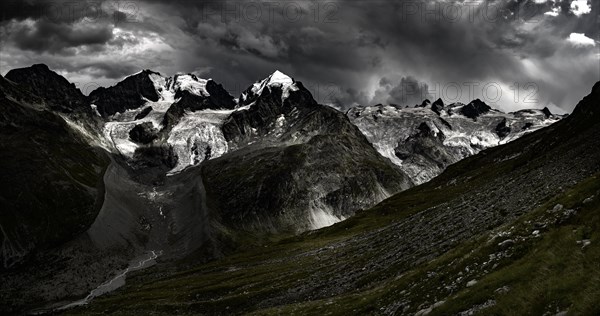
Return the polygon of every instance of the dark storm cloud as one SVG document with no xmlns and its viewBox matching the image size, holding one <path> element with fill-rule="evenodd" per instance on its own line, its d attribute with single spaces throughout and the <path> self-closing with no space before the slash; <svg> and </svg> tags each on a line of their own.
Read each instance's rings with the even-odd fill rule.
<svg viewBox="0 0 600 316">
<path fill-rule="evenodd" d="M 291 1 L 123 1 L 85 2 L 75 10 L 63 10 L 68 2 L 35 1 L 26 3 L 21 9 L 6 10 L 1 23 L 3 58 L 14 62 L 0 61 L 4 67 L 44 61 L 75 73 L 79 67 L 90 78 L 116 79 L 143 68 L 153 68 L 165 74 L 197 71 L 222 83 L 235 95 L 250 84 L 278 69 L 302 81 L 322 103 L 332 103 L 344 108 L 357 104 L 392 103 L 406 104 L 421 103 L 405 87 L 417 82 L 418 95 L 435 94 L 441 97 L 447 84 L 477 83 L 479 87 L 492 83 L 507 89 L 512 84 L 535 83 L 540 95 L 547 96 L 539 104 L 551 102 L 569 109 L 600 78 L 598 60 L 592 53 L 600 47 L 576 47 L 565 41 L 573 31 L 598 40 L 598 1 L 591 1 L 592 13 L 576 16 L 570 11 L 571 0 L 547 1 L 540 4 L 530 0 L 464 1 Z M 558 7 L 561 13 L 554 17 L 543 14 Z"/>
<path fill-rule="evenodd" d="M 122 12 L 118 10 L 124 8 L 134 11 L 137 6 L 137 2 L 129 1 L 97 1 L 93 0 L 87 1 L 57 0 L 8 0 L 0 2 L 0 8 L 3 12 L 0 16 L 0 21 L 8 21 L 13 20 L 20 21 L 28 19 L 45 19 L 57 23 L 71 23 L 79 21 L 83 19 L 91 23 L 97 22 L 103 20 L 120 21 L 127 18 L 127 12 Z"/>
<path fill-rule="evenodd" d="M 344 89 L 340 89 L 334 90 L 334 94 L 332 96 L 332 103 L 336 108 L 341 109 L 348 108 L 348 106 L 357 105 L 365 105 L 369 104 L 371 99 L 366 95 L 364 91 L 362 91 L 352 88 L 348 88 Z"/>
<path fill-rule="evenodd" d="M 388 104 L 394 104 L 402 106 L 413 106 L 420 103 L 425 99 L 430 97 L 428 84 L 419 81 L 413 77 L 409 76 L 407 77 L 403 77 L 398 80 L 393 80 L 389 78 L 385 77 L 380 80 L 378 89 L 375 92 L 373 100 L 379 103 Z"/>
<path fill-rule="evenodd" d="M 132 65 L 124 65 L 118 62 L 101 62 L 95 63 L 84 64 L 76 69 L 71 69 L 72 71 L 76 71 L 80 69 L 95 77 L 103 77 L 111 79 L 116 79 L 120 80 L 127 75 L 137 72 L 139 69 L 139 67 Z"/>
<path fill-rule="evenodd" d="M 23 24 L 12 29 L 11 36 L 13 41 L 18 48 L 25 50 L 32 50 L 38 52 L 61 52 L 73 47 L 88 46 L 107 43 L 112 37 L 112 28 L 105 26 L 97 26 L 93 24 L 85 23 L 79 26 L 63 23 L 55 23 L 46 19 L 42 19 L 29 24 Z"/>
<path fill-rule="evenodd" d="M 23 20 L 29 18 L 39 18 L 43 16 L 47 15 L 50 9 L 50 4 L 46 2 L 42 2 L 16 1 L 2 1 L 0 4 L 0 21 L 13 20 L 11 19 L 19 20 Z"/>
</svg>

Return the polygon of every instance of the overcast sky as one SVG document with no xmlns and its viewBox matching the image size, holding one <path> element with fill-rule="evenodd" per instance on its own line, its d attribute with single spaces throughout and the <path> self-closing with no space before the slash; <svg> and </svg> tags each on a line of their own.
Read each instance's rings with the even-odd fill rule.
<svg viewBox="0 0 600 316">
<path fill-rule="evenodd" d="M 412 106 L 425 98 L 467 102 L 477 97 L 503 110 L 549 107 L 555 112 L 570 111 L 600 77 L 600 0 L 454 1 L 369 1 L 365 0 L 337 1 L 99 1 L 86 2 L 60 1 L 3 1 L 0 20 L 0 74 L 5 75 L 10 69 L 44 63 L 77 84 L 86 94 L 99 85 L 108 86 L 141 69 L 152 69 L 168 76 L 179 72 L 194 73 L 221 83 L 235 96 L 252 83 L 277 69 L 303 82 L 320 102 L 344 108 L 359 104 L 389 103 Z"/>
</svg>

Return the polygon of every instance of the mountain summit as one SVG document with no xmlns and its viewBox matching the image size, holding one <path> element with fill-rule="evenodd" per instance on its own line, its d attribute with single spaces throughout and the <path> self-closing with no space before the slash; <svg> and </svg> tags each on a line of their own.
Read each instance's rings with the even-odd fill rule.
<svg viewBox="0 0 600 316">
<path fill-rule="evenodd" d="M 47 105 L 51 108 L 64 113 L 70 113 L 77 110 L 90 110 L 86 98 L 74 84 L 67 81 L 64 77 L 49 69 L 47 65 L 43 64 L 36 64 L 29 67 L 10 70 L 6 75 L 5 78 L 13 82 L 17 83 L 30 90 L 32 94 L 42 97 Z"/>
<path fill-rule="evenodd" d="M 269 89 L 269 93 L 273 93 L 272 88 L 276 88 L 281 94 L 282 101 L 289 96 L 290 91 L 296 91 L 300 88 L 296 85 L 296 81 L 292 78 L 276 69 L 276 71 L 264 79 L 255 83 L 244 91 L 239 98 L 241 107 L 242 106 L 250 104 L 256 100 L 261 95 L 265 89 Z"/>
</svg>

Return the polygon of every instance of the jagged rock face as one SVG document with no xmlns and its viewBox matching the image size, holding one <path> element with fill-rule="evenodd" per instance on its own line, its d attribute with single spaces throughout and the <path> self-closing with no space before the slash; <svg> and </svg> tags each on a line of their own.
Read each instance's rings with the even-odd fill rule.
<svg viewBox="0 0 600 316">
<path fill-rule="evenodd" d="M 178 158 L 174 152 L 172 146 L 159 144 L 160 145 L 152 145 L 140 147 L 135 151 L 132 162 L 130 166 L 138 170 L 145 171 L 145 169 L 157 168 L 162 171 L 161 174 L 163 174 L 176 166 Z"/>
<path fill-rule="evenodd" d="M 504 138 L 510 134 L 511 130 L 511 129 L 508 125 L 506 118 L 505 118 L 497 125 L 495 130 L 497 135 L 501 138 Z"/>
<path fill-rule="evenodd" d="M 461 108 L 460 111 L 461 114 L 469 118 L 476 120 L 479 116 L 488 112 L 492 109 L 490 107 L 482 101 L 480 99 L 476 99 L 471 102 L 467 105 Z"/>
<path fill-rule="evenodd" d="M 542 109 L 542 113 L 547 117 L 545 118 L 548 118 L 552 117 L 553 114 L 551 112 L 547 107 L 545 107 Z"/>
<path fill-rule="evenodd" d="M 175 93 L 175 99 L 179 99 L 168 110 L 163 120 L 163 125 L 167 127 L 171 127 L 176 125 L 184 115 L 187 110 L 192 112 L 204 110 L 217 110 L 222 109 L 229 110 L 233 110 L 236 105 L 234 98 L 223 88 L 221 84 L 217 84 L 212 80 L 206 80 L 204 89 L 208 95 L 202 94 L 197 94 L 188 90 L 177 89 Z M 196 76 L 192 77 L 197 80 Z M 177 80 L 177 75 L 174 80 Z"/>
<path fill-rule="evenodd" d="M 287 124 L 286 119 L 290 118 L 295 119 L 301 115 L 300 112 L 304 112 L 312 103 L 306 104 L 302 102 L 296 104 L 301 105 L 297 108 L 289 102 L 281 102 L 282 90 L 276 86 L 263 92 L 262 95 L 253 102 L 249 109 L 238 111 L 230 116 L 223 126 L 224 135 L 228 142 L 236 144 L 240 147 L 257 140 L 264 141 L 268 138 L 276 137 L 282 134 L 281 129 L 277 131 L 283 124 Z"/>
<path fill-rule="evenodd" d="M 427 99 L 426 99 L 419 105 L 414 106 L 417 107 L 427 107 L 431 105 L 431 101 Z"/>
<path fill-rule="evenodd" d="M 69 127 L 63 118 L 46 109 L 43 103 L 34 104 L 29 102 L 43 99 L 29 95 L 33 89 L 15 85 L 0 77 L 2 96 L 0 100 L 0 167 L 3 171 L 0 175 L 0 244 L 0 269 L 11 267 L 35 252 L 67 241 L 86 230 L 93 221 L 97 214 L 103 199 L 102 176 L 110 158 L 101 151 L 95 149 Z M 51 98 L 58 97 L 59 90 L 52 90 Z M 69 91 L 65 90 L 67 96 L 71 95 Z"/>
<path fill-rule="evenodd" d="M 114 86 L 107 88 L 101 87 L 91 92 L 89 96 L 90 103 L 95 104 L 99 113 L 104 117 L 106 117 L 132 109 L 136 109 L 145 104 L 146 100 L 155 101 L 160 99 L 150 75 L 160 75 L 149 70 L 145 70 L 137 74 L 128 77 Z"/>
<path fill-rule="evenodd" d="M 46 104 L 52 109 L 65 113 L 70 113 L 76 110 L 90 111 L 86 98 L 74 84 L 69 82 L 63 77 L 51 70 L 45 64 L 37 64 L 30 67 L 10 70 L 6 75 L 6 79 L 12 81 L 21 85 L 43 99 Z"/>
<path fill-rule="evenodd" d="M 433 111 L 439 115 L 440 115 L 444 108 L 444 103 L 442 99 L 440 98 L 438 98 L 431 106 L 432 111 Z"/>
<path fill-rule="evenodd" d="M 412 175 L 417 180 L 427 178 L 442 173 L 445 168 L 456 161 L 457 157 L 465 157 L 469 155 L 469 151 L 461 147 L 445 146 L 444 141 L 446 137 L 432 122 L 423 122 L 417 129 L 416 134 L 410 136 L 403 142 L 399 143 L 397 147 L 394 149 L 394 153 L 398 158 L 402 160 L 402 166 L 406 169 L 408 174 Z"/>
<path fill-rule="evenodd" d="M 295 136 L 306 141 L 296 141 L 291 146 L 284 143 L 276 147 L 246 147 L 205 163 L 202 169 L 208 196 L 215 201 L 213 205 L 228 226 L 253 231 L 267 232 L 300 231 L 328 226 L 352 215 L 356 211 L 377 203 L 392 193 L 409 188 L 412 184 L 406 175 L 378 154 L 359 131 L 340 113 L 332 109 L 320 106 L 309 113 L 294 125 L 294 129 L 283 132 L 282 139 L 292 140 L 286 136 L 302 131 L 311 137 Z M 324 122 L 331 124 L 330 131 L 323 130 Z"/>
<path fill-rule="evenodd" d="M 158 138 L 158 130 L 154 128 L 152 122 L 145 122 L 135 126 L 134 128 L 130 130 L 129 135 L 130 139 L 135 142 L 142 144 L 147 144 Z"/>
<path fill-rule="evenodd" d="M 147 106 L 134 117 L 134 120 L 140 120 L 146 117 L 153 110 L 152 106 Z"/>
<path fill-rule="evenodd" d="M 407 108 L 401 109 L 390 106 L 359 107 L 349 110 L 347 114 L 351 121 L 358 126 L 377 150 L 405 171 L 415 183 L 419 184 L 427 181 L 441 173 L 447 166 L 487 148 L 503 144 L 558 121 L 562 117 L 553 115 L 547 116 L 547 111 L 537 110 L 524 110 L 506 114 L 493 109 L 481 101 L 476 100 L 467 105 L 457 103 L 444 106 L 442 100 L 436 100 L 430 107 Z M 422 132 L 424 122 L 431 132 L 425 134 Z"/>
<path fill-rule="evenodd" d="M 582 99 L 571 115 L 577 117 L 581 121 L 586 121 L 587 122 L 596 120 L 600 114 L 600 81 L 593 86 L 591 93 Z M 576 120 L 572 120 L 568 122 L 575 121 Z"/>
<path fill-rule="evenodd" d="M 138 168 L 142 166 L 152 166 L 156 167 L 156 163 L 165 160 L 172 168 L 171 173 L 177 173 L 188 167 L 199 163 L 204 159 L 217 157 L 227 151 L 227 145 L 220 128 L 221 123 L 233 110 L 236 105 L 234 98 L 219 84 L 210 79 L 202 79 L 192 74 L 178 74 L 172 77 L 164 77 L 157 73 L 145 71 L 131 77 L 146 75 L 158 97 L 153 100 L 145 99 L 141 105 L 123 112 L 114 114 L 106 117 L 107 122 L 104 126 L 104 132 L 112 150 L 128 159 L 130 163 Z M 135 160 L 143 155 L 136 155 L 137 150 L 144 150 L 145 144 L 150 143 L 150 139 L 154 140 L 164 147 L 162 152 L 175 157 L 166 157 L 162 160 L 152 159 L 153 163 L 146 161 L 137 164 Z M 139 127 L 141 123 L 145 128 Z M 133 137 L 129 136 L 133 131 Z"/>
<path fill-rule="evenodd" d="M 223 125 L 223 133 L 231 151 L 217 159 L 206 161 L 202 169 L 208 196 L 215 201 L 213 205 L 228 226 L 263 232 L 299 231 L 331 225 L 351 215 L 357 210 L 375 204 L 390 194 L 410 187 L 412 183 L 403 172 L 377 154 L 364 136 L 342 113 L 328 107 L 317 104 L 302 84 L 276 71 L 268 78 L 252 86 L 240 96 L 242 108 L 232 113 Z"/>
<path fill-rule="evenodd" d="M 208 80 L 206 84 L 206 89 L 209 94 L 209 99 L 211 103 L 211 109 L 231 109 L 235 108 L 237 104 L 234 99 L 229 92 L 227 92 L 221 84 L 219 84 L 212 80 Z"/>
<path fill-rule="evenodd" d="M 236 105 L 234 98 L 225 90 L 221 84 L 218 84 L 212 80 L 203 80 L 203 82 L 205 93 L 198 93 L 192 90 L 188 90 L 180 88 L 176 89 L 174 98 L 180 100 L 175 103 L 180 108 L 192 111 L 197 111 L 207 109 L 233 109 Z M 191 77 L 191 80 L 200 81 L 195 75 L 187 75 Z M 181 76 L 176 75 L 174 80 L 176 83 Z"/>
<path fill-rule="evenodd" d="M 247 106 L 248 108 L 233 113 L 223 125 L 224 136 L 232 147 L 241 147 L 247 144 L 257 142 L 280 142 L 281 138 L 298 119 L 302 119 L 315 108 L 320 107 L 312 97 L 309 91 L 299 82 L 293 81 L 290 77 L 287 81 L 283 74 L 276 72 L 261 82 L 255 84 L 244 92 L 240 98 L 241 106 Z M 293 138 L 291 134 L 287 138 Z"/>
</svg>

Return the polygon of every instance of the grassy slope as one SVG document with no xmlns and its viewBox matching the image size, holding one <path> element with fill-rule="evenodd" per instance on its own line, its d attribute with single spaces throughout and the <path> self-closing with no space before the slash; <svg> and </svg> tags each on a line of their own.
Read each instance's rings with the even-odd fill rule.
<svg viewBox="0 0 600 316">
<path fill-rule="evenodd" d="M 596 243 L 600 235 L 600 180 L 600 174 L 587 179 L 569 191 L 547 202 L 536 210 L 514 222 L 498 228 L 488 234 L 475 238 L 427 264 L 406 273 L 400 278 L 386 282 L 368 291 L 329 299 L 297 304 L 257 311 L 256 314 L 312 314 L 316 315 L 333 314 L 385 312 L 373 308 L 404 300 L 420 302 L 425 297 L 433 297 L 432 303 L 445 301 L 431 311 L 430 315 L 451 315 L 466 311 L 475 306 L 483 306 L 486 302 L 495 301 L 492 306 L 480 310 L 481 314 L 498 315 L 540 315 L 546 312 L 557 312 L 567 310 L 573 314 L 595 315 L 600 313 L 600 307 L 597 303 L 600 299 L 600 244 Z M 566 218 L 562 212 L 548 212 L 557 204 L 563 205 L 565 209 L 575 209 L 577 214 Z M 547 223 L 538 237 L 532 235 L 532 223 Z M 499 244 L 506 239 L 516 240 L 515 246 L 505 248 Z M 582 245 L 576 242 L 584 239 L 593 240 L 590 245 L 582 249 Z M 466 283 L 472 279 L 478 282 L 473 286 L 467 288 Z M 596 195 L 591 203 L 582 204 L 586 198 Z M 449 295 L 450 289 L 458 284 L 460 289 Z M 426 309 L 432 305 L 424 304 L 416 310 Z M 496 264 L 494 272 L 487 271 Z"/>
</svg>

